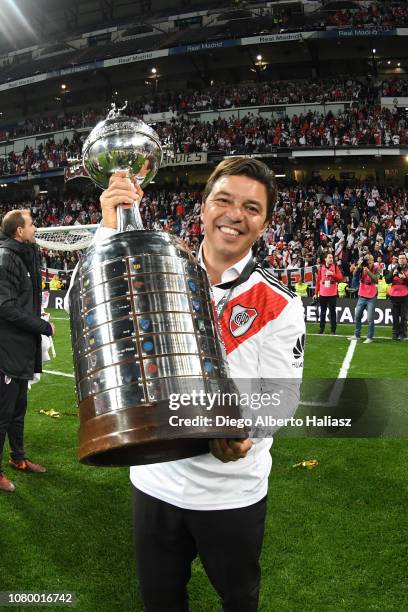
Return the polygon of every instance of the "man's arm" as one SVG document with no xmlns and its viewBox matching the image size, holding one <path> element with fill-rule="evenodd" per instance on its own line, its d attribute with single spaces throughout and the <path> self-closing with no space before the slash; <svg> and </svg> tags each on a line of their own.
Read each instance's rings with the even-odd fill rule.
<svg viewBox="0 0 408 612">
<path fill-rule="evenodd" d="M 102 192 L 100 199 L 102 214 L 102 222 L 97 230 L 93 239 L 92 244 L 99 243 L 105 240 L 112 235 L 117 232 L 117 206 L 122 205 L 129 207 L 136 201 L 140 202 L 143 196 L 143 192 L 138 184 L 133 182 L 128 176 L 128 171 L 119 171 L 111 176 L 108 188 Z M 70 285 L 67 293 L 64 299 L 64 309 L 69 313 L 70 294 L 78 268 L 77 264 L 71 277 Z"/>
<path fill-rule="evenodd" d="M 395 267 L 388 270 L 388 271 L 384 276 L 385 279 L 388 284 L 392 284 L 392 281 L 395 275 L 397 275 L 397 268 Z"/>
<path fill-rule="evenodd" d="M 364 269 L 372 281 L 376 284 L 378 284 L 378 281 L 380 277 L 381 276 L 370 271 L 368 267 L 364 267 Z"/>
<path fill-rule="evenodd" d="M 361 258 L 356 265 L 353 274 L 353 280 L 360 277 L 361 275 L 362 269 L 362 265 L 363 261 Z"/>
<path fill-rule="evenodd" d="M 334 280 L 338 283 L 342 281 L 343 279 L 343 274 L 339 267 L 339 266 L 336 265 L 335 268 Z"/>
<path fill-rule="evenodd" d="M 13 272 L 5 263 L 4 259 L 0 269 L 0 318 L 25 331 L 38 335 L 44 335 L 51 336 L 53 333 L 53 326 L 42 318 L 28 313 L 18 307 L 18 293 L 16 285 L 11 281 L 10 276 Z"/>
<path fill-rule="evenodd" d="M 319 268 L 316 279 L 316 283 L 315 287 L 314 296 L 318 297 L 319 295 L 319 290 L 321 278 L 321 268 Z"/>
<path fill-rule="evenodd" d="M 243 390 L 263 395 L 266 400 L 265 404 L 260 410 L 256 411 L 249 409 L 244 416 L 250 418 L 254 424 L 257 416 L 270 416 L 277 419 L 290 418 L 295 412 L 298 407 L 303 368 L 303 353 L 305 337 L 305 328 L 303 306 L 300 296 L 291 299 L 278 317 L 266 325 L 263 331 L 262 347 L 259 355 L 253 357 L 258 359 L 260 366 L 260 377 L 259 381 L 241 380 Z M 259 427 L 250 432 L 252 438 L 240 441 L 229 439 L 216 439 L 210 440 L 210 452 L 222 462 L 236 461 L 246 456 L 251 447 L 263 438 L 272 436 L 281 426 L 263 428 Z M 279 404 L 275 406 L 275 398 L 279 395 Z M 267 397 L 271 399 L 268 405 Z"/>
<path fill-rule="evenodd" d="M 262 393 L 266 393 L 271 399 L 274 394 L 279 394 L 279 404 L 272 403 L 263 409 L 265 414 L 277 419 L 290 419 L 295 413 L 299 403 L 302 378 L 303 373 L 306 330 L 304 319 L 304 312 L 301 298 L 297 297 L 291 299 L 283 310 L 279 317 L 272 321 L 265 327 L 263 344 L 261 353 L 259 357 L 261 369 L 261 377 Z M 257 433 L 264 437 L 271 437 L 282 426 L 273 426 Z"/>
</svg>

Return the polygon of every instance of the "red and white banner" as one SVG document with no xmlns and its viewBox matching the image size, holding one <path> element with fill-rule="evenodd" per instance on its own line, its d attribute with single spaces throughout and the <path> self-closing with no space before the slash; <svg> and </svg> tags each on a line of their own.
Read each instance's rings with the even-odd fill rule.
<svg viewBox="0 0 408 612">
<path fill-rule="evenodd" d="M 274 268 L 270 269 L 270 270 L 283 284 L 293 286 L 299 282 L 302 281 L 311 286 L 315 286 L 316 278 L 319 266 L 314 265 L 301 268 L 279 269 Z"/>
</svg>

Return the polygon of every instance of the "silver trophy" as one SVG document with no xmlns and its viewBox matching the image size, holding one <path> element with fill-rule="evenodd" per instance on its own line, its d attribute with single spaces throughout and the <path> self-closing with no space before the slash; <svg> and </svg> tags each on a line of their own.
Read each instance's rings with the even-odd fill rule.
<svg viewBox="0 0 408 612">
<path fill-rule="evenodd" d="M 104 190 L 108 187 L 110 176 L 118 170 L 128 170 L 131 175 L 135 177 L 141 187 L 145 187 L 155 176 L 160 166 L 162 159 L 162 150 L 157 133 L 141 120 L 120 114 L 126 109 L 127 103 L 118 110 L 113 103 L 106 119 L 98 123 L 88 136 L 83 146 L 83 164 L 93 181 Z M 142 230 L 143 226 L 137 202 L 131 209 L 118 207 L 118 231 Z"/>
<path fill-rule="evenodd" d="M 118 208 L 118 233 L 101 243 L 92 245 L 81 259 L 71 292 L 71 327 L 77 394 L 80 412 L 80 440 L 79 457 L 82 462 L 100 466 L 144 464 L 183 458 L 208 452 L 208 437 L 246 437 L 242 429 L 217 424 L 216 416 L 239 417 L 239 407 L 234 399 L 237 390 L 228 375 L 211 299 L 211 292 L 206 275 L 181 239 L 164 232 L 144 230 L 137 204 L 130 208 Z M 125 169 L 144 187 L 155 175 L 160 166 L 162 151 L 157 134 L 142 121 L 121 114 L 124 109 L 113 109 L 92 131 L 83 146 L 83 163 L 94 182 L 105 189 L 113 172 Z M 219 398 L 225 391 L 233 401 L 226 405 L 220 398 L 209 413 L 206 397 L 213 393 Z M 183 394 L 192 400 L 177 407 L 177 399 Z"/>
</svg>

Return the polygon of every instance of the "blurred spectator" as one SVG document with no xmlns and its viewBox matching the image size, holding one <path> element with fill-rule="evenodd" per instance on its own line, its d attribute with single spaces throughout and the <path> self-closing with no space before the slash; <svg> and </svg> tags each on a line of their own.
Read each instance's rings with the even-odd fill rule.
<svg viewBox="0 0 408 612">
<path fill-rule="evenodd" d="M 57 291 L 61 289 L 62 288 L 62 284 L 59 278 L 58 274 L 54 274 L 50 282 L 49 283 L 49 287 L 51 291 Z"/>
<path fill-rule="evenodd" d="M 389 293 L 392 304 L 393 324 L 393 340 L 407 340 L 407 334 L 408 300 L 408 273 L 407 256 L 403 253 L 399 253 L 397 265 L 394 265 L 387 275 L 386 279 L 391 285 Z"/>
<path fill-rule="evenodd" d="M 359 261 L 354 273 L 355 276 L 359 278 L 359 284 L 358 299 L 355 311 L 355 331 L 354 336 L 350 339 L 358 340 L 361 335 L 361 323 L 364 310 L 367 310 L 368 331 L 366 340 L 363 342 L 367 344 L 373 342 L 374 330 L 375 307 L 377 298 L 377 286 L 379 278 L 378 269 L 371 254 L 365 254 Z"/>
<path fill-rule="evenodd" d="M 332 253 L 328 253 L 318 272 L 316 281 L 315 294 L 316 298 L 319 298 L 320 314 L 320 319 L 319 334 L 323 334 L 326 322 L 326 314 L 328 307 L 332 335 L 336 334 L 337 321 L 336 320 L 336 302 L 338 290 L 338 283 L 342 281 L 343 275 L 340 269 L 334 262 L 334 258 Z"/>
</svg>

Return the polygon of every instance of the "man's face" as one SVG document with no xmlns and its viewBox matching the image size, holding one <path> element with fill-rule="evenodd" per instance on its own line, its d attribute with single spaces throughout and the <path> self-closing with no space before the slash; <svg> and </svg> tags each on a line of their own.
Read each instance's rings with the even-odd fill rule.
<svg viewBox="0 0 408 612">
<path fill-rule="evenodd" d="M 400 254 L 398 257 L 398 265 L 402 266 L 406 266 L 407 262 L 407 258 L 406 258 L 405 254 Z"/>
<path fill-rule="evenodd" d="M 24 212 L 23 215 L 25 222 L 24 227 L 16 229 L 21 240 L 25 242 L 35 243 L 35 227 L 32 220 L 31 214 L 27 212 Z"/>
<path fill-rule="evenodd" d="M 332 265 L 334 260 L 333 261 L 333 256 L 332 254 L 328 254 L 326 257 L 325 262 L 327 266 L 328 266 Z"/>
<path fill-rule="evenodd" d="M 205 231 L 204 242 L 214 253 L 219 255 L 222 259 L 234 262 L 238 261 L 247 254 L 251 246 L 262 234 L 269 223 L 266 219 L 267 211 L 267 190 L 263 184 L 249 177 L 238 175 L 224 176 L 217 180 L 202 207 L 201 216 Z"/>
</svg>

